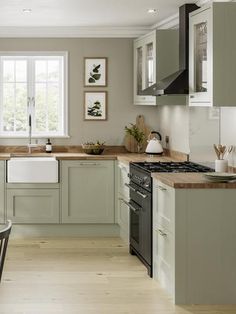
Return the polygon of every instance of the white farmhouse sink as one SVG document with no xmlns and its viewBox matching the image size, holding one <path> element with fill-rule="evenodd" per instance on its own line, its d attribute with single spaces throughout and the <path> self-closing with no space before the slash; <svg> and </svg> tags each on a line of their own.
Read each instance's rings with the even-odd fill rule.
<svg viewBox="0 0 236 314">
<path fill-rule="evenodd" d="M 7 182 L 12 183 L 58 183 L 58 161 L 53 157 L 14 157 L 7 161 Z"/>
</svg>

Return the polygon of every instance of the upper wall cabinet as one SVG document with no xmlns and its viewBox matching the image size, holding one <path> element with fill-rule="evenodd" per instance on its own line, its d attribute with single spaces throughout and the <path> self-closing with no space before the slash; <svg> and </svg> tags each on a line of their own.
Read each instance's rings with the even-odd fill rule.
<svg viewBox="0 0 236 314">
<path fill-rule="evenodd" d="M 236 81 L 236 38 L 234 32 L 236 25 L 236 3 L 229 2 L 223 3 L 215 2 L 190 13 L 189 30 L 189 103 L 192 106 L 236 106 L 236 95 L 235 91 Z"/>
<path fill-rule="evenodd" d="M 134 41 L 134 105 L 157 105 L 157 97 L 151 96 L 144 96 L 140 94 L 142 90 L 152 85 L 164 77 L 178 69 L 178 30 L 155 30 L 135 40 Z"/>
</svg>

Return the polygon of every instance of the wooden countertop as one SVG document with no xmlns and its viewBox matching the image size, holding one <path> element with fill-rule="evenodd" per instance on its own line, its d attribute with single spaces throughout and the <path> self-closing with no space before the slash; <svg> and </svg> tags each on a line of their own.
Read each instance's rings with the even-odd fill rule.
<svg viewBox="0 0 236 314">
<path fill-rule="evenodd" d="M 154 173 L 153 172 L 152 177 L 171 187 L 179 189 L 231 189 L 235 189 L 236 187 L 236 182 L 220 183 L 212 182 L 207 180 L 202 173 Z"/>
<path fill-rule="evenodd" d="M 59 160 L 118 160 L 128 164 L 130 162 L 141 162 L 146 161 L 150 162 L 165 161 L 179 161 L 173 157 L 163 156 L 151 157 L 145 154 L 127 153 L 116 153 L 96 155 L 90 155 L 83 153 L 74 153 L 64 152 L 62 153 L 31 153 L 33 154 L 19 153 L 14 154 L 6 153 L 0 153 L 0 160 L 7 160 L 11 158 L 12 157 L 32 157 L 30 156 L 37 157 L 44 157 L 42 156 L 49 157 L 54 157 Z"/>
</svg>

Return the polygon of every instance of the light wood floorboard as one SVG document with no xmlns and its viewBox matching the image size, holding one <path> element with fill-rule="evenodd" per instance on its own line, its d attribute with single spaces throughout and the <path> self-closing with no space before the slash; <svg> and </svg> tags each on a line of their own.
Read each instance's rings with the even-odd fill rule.
<svg viewBox="0 0 236 314">
<path fill-rule="evenodd" d="M 14 239 L 10 240 L 2 282 L 0 286 L 0 314 L 134 314 L 236 314 L 236 306 L 174 306 L 169 298 L 154 280 L 148 277 L 145 268 L 136 257 L 128 254 L 127 246 L 118 238 L 100 238 L 96 239 L 86 238 L 56 238 L 44 239 Z"/>
</svg>

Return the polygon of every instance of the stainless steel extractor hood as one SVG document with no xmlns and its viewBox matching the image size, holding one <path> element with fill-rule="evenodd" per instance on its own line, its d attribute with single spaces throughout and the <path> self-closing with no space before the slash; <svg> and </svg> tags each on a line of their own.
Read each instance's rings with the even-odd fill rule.
<svg viewBox="0 0 236 314">
<path fill-rule="evenodd" d="M 159 81 L 141 92 L 141 95 L 150 95 L 154 96 L 184 94 L 188 94 L 189 92 L 188 64 L 189 60 L 189 13 L 199 8 L 196 4 L 185 4 L 179 8 L 179 71 L 176 72 Z"/>
</svg>

